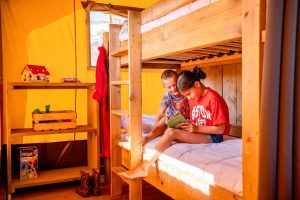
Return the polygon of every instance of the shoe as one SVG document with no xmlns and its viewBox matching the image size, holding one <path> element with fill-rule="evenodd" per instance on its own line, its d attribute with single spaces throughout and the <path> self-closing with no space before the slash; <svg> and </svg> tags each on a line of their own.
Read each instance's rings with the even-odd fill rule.
<svg viewBox="0 0 300 200">
<path fill-rule="evenodd" d="M 92 194 L 96 196 L 99 196 L 101 194 L 100 191 L 100 173 L 98 169 L 92 169 Z"/>
<path fill-rule="evenodd" d="M 80 170 L 81 178 L 81 185 L 76 188 L 76 193 L 82 196 L 83 197 L 89 197 L 90 195 L 90 189 L 91 187 L 89 181 L 90 175 L 89 177 L 89 172 L 83 169 Z"/>
</svg>

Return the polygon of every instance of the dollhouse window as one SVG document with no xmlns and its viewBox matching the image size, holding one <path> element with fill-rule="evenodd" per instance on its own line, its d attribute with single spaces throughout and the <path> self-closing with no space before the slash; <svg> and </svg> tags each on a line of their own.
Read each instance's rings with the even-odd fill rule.
<svg viewBox="0 0 300 200">
<path fill-rule="evenodd" d="M 89 46 L 89 65 L 91 69 L 95 69 L 99 52 L 97 48 L 103 44 L 103 33 L 109 31 L 109 24 L 123 24 L 123 23 L 126 18 L 111 14 L 107 14 L 103 12 L 97 11 L 89 11 L 88 14 L 89 24 L 88 28 Z"/>
</svg>

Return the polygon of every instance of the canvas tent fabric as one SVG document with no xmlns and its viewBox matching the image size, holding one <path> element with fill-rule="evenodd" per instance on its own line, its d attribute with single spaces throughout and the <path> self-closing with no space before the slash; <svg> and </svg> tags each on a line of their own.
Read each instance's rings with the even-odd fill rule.
<svg viewBox="0 0 300 200">
<path fill-rule="evenodd" d="M 300 106 L 300 38 L 300 15 L 299 2 L 295 0 L 274 1 L 270 0 L 267 3 L 267 18 L 266 37 L 262 78 L 260 130 L 259 163 L 259 176 L 258 199 L 300 199 L 300 194 L 299 190 L 300 184 Z"/>
</svg>

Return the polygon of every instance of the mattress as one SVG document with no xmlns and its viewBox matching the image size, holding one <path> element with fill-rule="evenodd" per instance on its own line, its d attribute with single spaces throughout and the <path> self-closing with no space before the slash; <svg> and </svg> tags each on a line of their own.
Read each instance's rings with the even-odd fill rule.
<svg viewBox="0 0 300 200">
<path fill-rule="evenodd" d="M 171 12 L 166 15 L 152 21 L 142 24 L 141 28 L 141 32 L 143 33 L 149 31 L 153 29 L 169 22 L 177 19 L 188 14 L 207 6 L 217 1 L 218 0 L 198 0 L 194 2 L 193 2 L 175 10 Z M 128 39 L 128 23 L 129 22 L 125 21 L 121 28 L 119 35 L 119 39 L 120 41 L 124 41 Z"/>
<path fill-rule="evenodd" d="M 177 143 L 175 142 L 161 154 L 158 160 L 158 168 L 161 170 L 193 187 L 198 189 L 205 193 L 205 192 L 209 193 L 209 186 L 212 185 L 220 187 L 239 195 L 242 196 L 243 192 L 242 161 L 242 139 L 238 138 L 226 140 L 220 143 L 198 144 Z M 142 135 L 147 134 L 153 127 L 153 122 L 156 116 L 142 115 Z M 159 136 L 145 145 L 143 159 L 146 159 L 150 157 L 154 148 L 159 141 L 160 137 Z M 128 130 L 129 120 L 127 116 L 122 116 L 121 124 L 124 129 Z"/>
<path fill-rule="evenodd" d="M 197 144 L 175 143 L 161 154 L 158 161 L 158 168 L 163 171 L 190 185 L 192 187 L 197 188 L 203 192 L 209 193 L 209 186 L 212 185 L 220 187 L 239 195 L 242 196 L 243 192 L 242 163 L 242 139 L 230 139 L 218 144 L 214 143 L 206 144 Z M 145 145 L 144 150 L 144 159 L 147 159 L 151 154 L 153 149 L 160 139 L 158 137 Z"/>
</svg>

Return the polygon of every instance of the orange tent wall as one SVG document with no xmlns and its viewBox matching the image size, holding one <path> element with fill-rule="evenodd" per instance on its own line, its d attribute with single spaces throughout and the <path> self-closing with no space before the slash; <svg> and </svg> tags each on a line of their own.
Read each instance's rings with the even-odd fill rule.
<svg viewBox="0 0 300 200">
<path fill-rule="evenodd" d="M 1 2 L 1 23 L 2 27 L 3 47 L 4 83 L 14 81 L 21 81 L 21 71 L 26 64 L 45 65 L 51 74 L 50 79 L 51 82 L 59 82 L 62 77 L 76 77 L 83 82 L 95 82 L 95 71 L 87 68 L 88 61 L 87 40 L 86 29 L 87 31 L 86 12 L 82 8 L 80 0 L 67 0 L 59 1 L 45 0 L 41 1 L 35 0 L 28 0 L 24 1 L 14 0 L 5 0 Z M 87 117 L 85 91 L 78 90 L 76 95 L 74 90 L 53 91 L 45 90 L 23 90 L 13 93 L 12 105 L 15 106 L 11 108 L 12 124 L 12 128 L 31 127 L 31 113 L 36 107 L 43 111 L 46 104 L 51 104 L 51 110 L 72 109 L 77 111 L 78 115 L 77 124 L 86 124 L 86 115 Z M 148 114 L 154 114 L 158 111 L 161 98 L 164 92 L 160 82 L 160 78 L 161 70 L 143 71 L 143 113 Z M 125 0 L 105 1 L 100 2 L 137 7 L 147 7 L 158 0 L 138 1 Z M 126 76 L 126 72 L 122 72 L 122 77 Z M 123 92 L 122 98 L 126 99 L 125 93 Z M 123 107 L 126 108 L 126 100 L 124 103 Z"/>
</svg>

